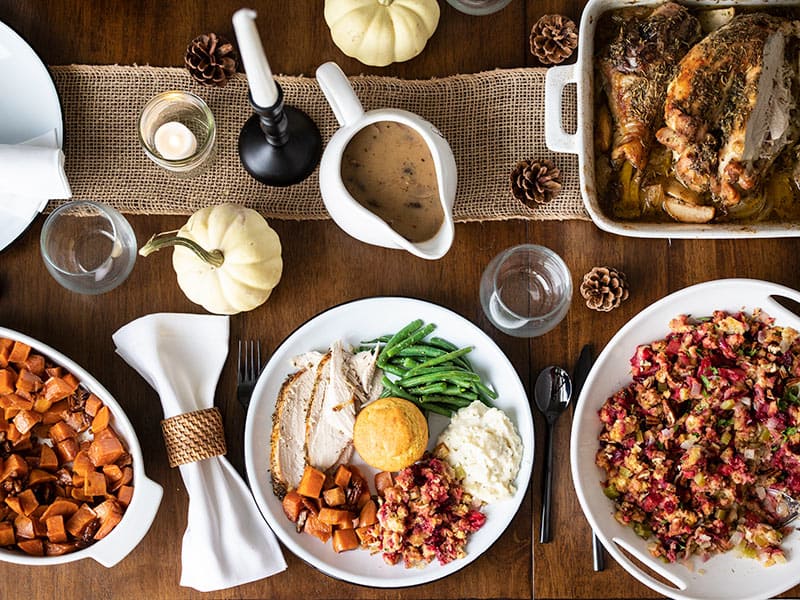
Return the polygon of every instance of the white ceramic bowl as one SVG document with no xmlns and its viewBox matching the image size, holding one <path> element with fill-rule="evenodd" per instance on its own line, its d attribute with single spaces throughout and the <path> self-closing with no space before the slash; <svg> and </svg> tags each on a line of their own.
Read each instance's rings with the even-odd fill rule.
<svg viewBox="0 0 800 600">
<path fill-rule="evenodd" d="M 800 236 L 800 222 L 775 222 L 746 224 L 725 223 L 715 224 L 651 223 L 618 220 L 605 213 L 600 203 L 595 175 L 593 86 L 601 83 L 593 81 L 594 42 L 596 25 L 601 15 L 608 11 L 633 5 L 642 6 L 663 4 L 664 0 L 642 0 L 634 3 L 629 0 L 589 0 L 583 12 L 579 32 L 578 58 L 575 64 L 549 68 L 547 72 L 545 87 L 545 134 L 547 147 L 553 151 L 578 154 L 580 189 L 585 206 L 594 223 L 604 231 L 626 236 L 650 238 L 718 238 L 791 237 Z M 691 7 L 757 7 L 762 10 L 784 6 L 797 5 L 797 0 L 747 0 L 741 1 L 681 0 L 681 4 Z M 562 99 L 564 87 L 572 83 L 577 84 L 577 131 L 571 134 L 565 131 L 562 121 Z"/>
<path fill-rule="evenodd" d="M 800 302 L 800 293 L 784 286 L 756 280 L 726 279 L 699 284 L 671 294 L 642 311 L 614 336 L 600 355 L 588 376 L 577 404 L 571 434 L 571 465 L 573 481 L 582 508 L 590 524 L 610 554 L 634 577 L 660 594 L 681 599 L 753 600 L 775 596 L 800 583 L 800 532 L 793 530 L 782 543 L 788 559 L 786 563 L 764 568 L 759 561 L 738 556 L 736 551 L 715 555 L 706 562 L 696 557 L 694 571 L 681 564 L 666 564 L 648 554 L 646 541 L 636 535 L 631 527 L 623 526 L 614 519 L 614 504 L 604 495 L 601 483 L 605 480 L 605 472 L 594 464 L 601 427 L 598 411 L 608 397 L 631 381 L 630 359 L 638 345 L 661 339 L 669 332 L 669 320 L 680 314 L 690 314 L 697 317 L 709 315 L 715 310 L 739 311 L 761 308 L 781 325 L 788 325 L 800 331 L 800 318 L 771 299 L 770 295 L 783 295 Z M 663 584 L 639 565 L 645 565 L 673 585 Z M 636 564 L 625 552 L 642 562 Z"/>
<path fill-rule="evenodd" d="M 39 557 L 28 555 L 21 551 L 0 549 L 0 561 L 20 564 L 40 566 L 60 564 L 90 557 L 105 567 L 113 567 L 130 553 L 144 537 L 153 522 L 163 494 L 162 487 L 145 476 L 142 452 L 135 432 L 122 408 L 108 391 L 91 375 L 76 363 L 56 350 L 28 336 L 13 330 L 0 327 L 0 337 L 13 339 L 29 345 L 35 351 L 75 375 L 86 389 L 100 398 L 110 409 L 112 416 L 112 425 L 132 457 L 134 491 L 131 502 L 127 508 L 122 519 L 109 535 L 84 549 L 58 556 Z"/>
</svg>

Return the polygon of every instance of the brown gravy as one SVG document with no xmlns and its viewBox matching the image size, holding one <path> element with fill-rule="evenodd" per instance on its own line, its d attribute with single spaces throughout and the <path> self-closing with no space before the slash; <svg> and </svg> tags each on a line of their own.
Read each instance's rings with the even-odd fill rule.
<svg viewBox="0 0 800 600">
<path fill-rule="evenodd" d="M 423 138 L 410 127 L 393 121 L 380 121 L 366 126 L 351 139 L 344 151 L 341 166 L 341 176 L 347 190 L 356 201 L 385 221 L 389 226 L 411 242 L 420 242 L 430 239 L 436 235 L 444 219 L 432 155 Z"/>
</svg>

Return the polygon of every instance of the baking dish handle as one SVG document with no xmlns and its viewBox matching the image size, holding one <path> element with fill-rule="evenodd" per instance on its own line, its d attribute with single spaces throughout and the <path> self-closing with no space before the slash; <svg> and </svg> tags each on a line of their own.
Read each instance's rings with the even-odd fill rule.
<svg viewBox="0 0 800 600">
<path fill-rule="evenodd" d="M 576 76 L 577 64 L 551 67 L 547 70 L 545 80 L 545 140 L 547 146 L 551 151 L 576 154 L 579 152 L 577 133 L 570 134 L 564 128 L 562 119 L 563 101 L 563 92 L 566 85 L 577 82 Z"/>
</svg>

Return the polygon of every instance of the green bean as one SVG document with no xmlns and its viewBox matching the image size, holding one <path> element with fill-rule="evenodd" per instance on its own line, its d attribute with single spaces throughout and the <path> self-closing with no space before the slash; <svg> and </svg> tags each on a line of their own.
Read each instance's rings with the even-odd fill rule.
<svg viewBox="0 0 800 600">
<path fill-rule="evenodd" d="M 419 400 L 395 384 L 385 376 L 382 376 L 382 382 L 384 387 L 390 391 L 392 396 L 400 397 L 415 403 L 415 404 L 419 404 Z"/>
<path fill-rule="evenodd" d="M 444 382 L 438 382 L 414 388 L 408 390 L 409 393 L 419 396 L 426 396 L 426 395 L 443 393 L 447 387 L 447 384 Z"/>
<path fill-rule="evenodd" d="M 417 386 L 438 381 L 451 381 L 455 382 L 466 381 L 470 382 L 479 379 L 479 375 L 465 371 L 452 370 L 433 373 L 428 373 L 408 378 L 404 377 L 396 382 L 401 386 L 405 388 Z"/>
<path fill-rule="evenodd" d="M 435 357 L 440 356 L 446 352 L 441 349 L 422 344 L 417 344 L 405 348 L 398 352 L 398 356 L 420 356 Z"/>
<path fill-rule="evenodd" d="M 467 399 L 471 401 L 478 400 L 480 395 L 477 392 L 471 391 L 471 388 L 464 387 L 458 386 L 448 386 L 443 390 L 439 393 L 443 395 L 450 396 L 456 396 Z"/>
<path fill-rule="evenodd" d="M 370 344 L 374 345 L 378 343 L 385 343 L 390 340 L 392 336 L 387 334 L 388 335 L 383 335 L 376 338 L 369 340 L 361 341 L 361 345 Z"/>
<path fill-rule="evenodd" d="M 421 319 L 416 319 L 404 327 L 392 336 L 386 343 L 378 358 L 378 365 L 382 367 L 386 362 L 388 350 L 420 329 L 424 323 Z"/>
<path fill-rule="evenodd" d="M 444 396 L 433 394 L 422 397 L 422 403 L 427 406 L 429 403 L 450 406 L 454 406 L 459 408 L 469 406 L 472 401 L 464 399 L 461 399 L 455 396 Z"/>
<path fill-rule="evenodd" d="M 497 392 L 496 392 L 487 386 L 479 379 L 475 382 L 475 386 L 479 389 L 477 390 L 492 399 L 496 399 L 498 396 Z"/>
<path fill-rule="evenodd" d="M 452 417 L 453 411 L 445 407 L 440 407 L 439 405 L 433 404 L 419 403 L 418 405 L 424 410 L 442 415 L 448 417 Z"/>
<path fill-rule="evenodd" d="M 403 377 L 408 370 L 396 365 L 386 363 L 388 364 L 381 366 L 382 370 L 398 377 Z"/>
<path fill-rule="evenodd" d="M 387 356 L 388 357 L 392 357 L 405 348 L 415 344 L 427 336 L 436 328 L 436 324 L 429 324 L 422 327 L 415 332 L 404 339 L 399 341 L 389 348 L 388 344 L 384 350 Z"/>
<path fill-rule="evenodd" d="M 458 349 L 458 347 L 447 340 L 434 336 L 427 341 L 432 345 L 447 351 L 454 351 Z M 466 369 L 473 370 L 472 366 L 468 359 L 462 356 L 462 361 L 464 362 Z"/>
<path fill-rule="evenodd" d="M 435 358 L 432 358 L 411 369 L 408 374 L 410 376 L 415 374 L 422 370 L 423 368 L 435 366 L 461 357 L 466 354 L 472 351 L 473 347 L 470 346 L 452 351 L 441 355 Z"/>
</svg>

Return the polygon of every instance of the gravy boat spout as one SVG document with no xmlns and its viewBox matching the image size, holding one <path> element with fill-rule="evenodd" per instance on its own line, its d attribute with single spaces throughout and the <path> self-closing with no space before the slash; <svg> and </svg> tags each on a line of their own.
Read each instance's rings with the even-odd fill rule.
<svg viewBox="0 0 800 600">
<path fill-rule="evenodd" d="M 451 246 L 454 238 L 453 207 L 457 183 L 457 171 L 454 157 L 449 145 L 442 135 L 432 124 L 413 113 L 399 109 L 379 109 L 365 112 L 345 75 L 335 63 L 329 61 L 317 69 L 317 80 L 341 127 L 332 137 L 324 151 L 320 166 L 320 191 L 327 210 L 338 226 L 351 236 L 365 243 L 390 248 L 404 249 L 414 255 L 426 259 L 438 259 L 445 255 Z M 346 150 L 356 135 L 370 125 L 387 123 L 403 126 L 413 131 L 425 144 L 432 160 L 438 199 L 437 212 L 441 222 L 429 238 L 414 241 L 403 235 L 389 223 L 356 199 L 347 187 L 342 174 Z M 392 163 L 396 164 L 403 160 L 400 149 L 392 147 Z M 406 206 L 419 207 L 414 197 L 410 196 L 406 199 Z M 408 213 L 411 221 L 416 218 L 412 207 Z"/>
</svg>

